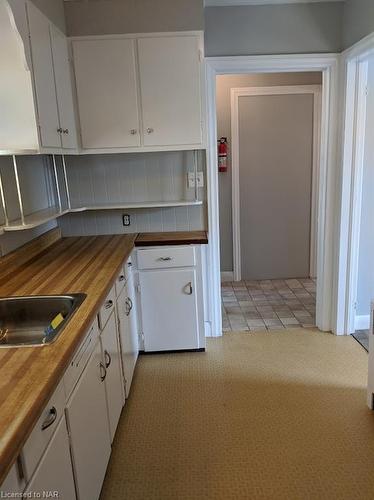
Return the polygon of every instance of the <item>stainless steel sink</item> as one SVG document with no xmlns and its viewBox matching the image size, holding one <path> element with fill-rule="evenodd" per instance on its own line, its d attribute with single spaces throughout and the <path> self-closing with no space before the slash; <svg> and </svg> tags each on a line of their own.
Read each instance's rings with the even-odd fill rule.
<svg viewBox="0 0 374 500">
<path fill-rule="evenodd" d="M 86 294 L 73 294 L 69 295 L 33 296 L 0 298 L 0 347 L 44 346 L 52 343 L 59 336 L 74 313 L 86 298 Z M 50 326 L 52 321 L 60 312 L 63 317 L 63 321 L 54 329 Z"/>
</svg>

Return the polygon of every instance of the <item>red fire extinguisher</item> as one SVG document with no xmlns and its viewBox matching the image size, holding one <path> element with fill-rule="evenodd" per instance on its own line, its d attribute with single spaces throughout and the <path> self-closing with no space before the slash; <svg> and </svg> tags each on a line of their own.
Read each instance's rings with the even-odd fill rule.
<svg viewBox="0 0 374 500">
<path fill-rule="evenodd" d="M 228 147 L 227 138 L 225 137 L 221 137 L 218 141 L 218 166 L 219 172 L 227 172 L 228 162 Z"/>
</svg>

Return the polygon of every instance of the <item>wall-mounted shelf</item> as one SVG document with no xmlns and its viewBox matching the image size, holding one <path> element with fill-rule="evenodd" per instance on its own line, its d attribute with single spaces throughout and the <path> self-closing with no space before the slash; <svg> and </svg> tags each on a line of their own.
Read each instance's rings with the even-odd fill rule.
<svg viewBox="0 0 374 500">
<path fill-rule="evenodd" d="M 59 174 L 55 158 L 53 154 L 50 172 L 50 184 L 48 202 L 51 206 L 27 214 L 23 197 L 19 168 L 17 165 L 17 159 L 13 155 L 13 170 L 18 199 L 19 215 L 16 219 L 10 220 L 8 213 L 8 208 L 3 186 L 3 182 L 0 171 L 0 200 L 4 214 L 5 222 L 0 228 L 0 234 L 7 232 L 11 232 L 32 229 L 63 216 L 72 213 L 82 213 L 88 211 L 117 210 L 161 209 L 168 208 L 195 206 L 201 206 L 204 202 L 198 199 L 197 180 L 197 170 L 196 161 L 194 161 L 195 185 L 195 197 L 190 200 L 183 200 L 124 202 L 109 203 L 87 204 L 80 206 L 72 206 L 64 156 L 62 156 L 62 173 Z"/>
</svg>

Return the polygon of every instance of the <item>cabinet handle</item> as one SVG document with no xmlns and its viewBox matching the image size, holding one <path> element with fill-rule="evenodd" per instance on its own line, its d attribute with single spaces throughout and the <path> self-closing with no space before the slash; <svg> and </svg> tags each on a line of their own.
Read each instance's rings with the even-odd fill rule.
<svg viewBox="0 0 374 500">
<path fill-rule="evenodd" d="M 127 301 L 128 300 L 129 301 L 130 311 L 129 311 L 130 313 L 133 307 L 133 304 L 132 299 L 128 297 Z"/>
<path fill-rule="evenodd" d="M 55 407 L 54 406 L 49 410 L 49 414 L 45 421 L 43 423 L 41 427 L 41 429 L 42 431 L 46 429 L 52 425 L 55 421 L 57 417 L 57 411 Z"/>
<path fill-rule="evenodd" d="M 108 300 L 105 304 L 105 309 L 109 309 L 113 306 L 113 302 L 112 300 Z"/>
<path fill-rule="evenodd" d="M 120 275 L 118 279 L 119 282 L 121 282 L 125 280 L 125 276 L 124 275 Z"/>
<path fill-rule="evenodd" d="M 132 265 L 132 262 L 129 262 L 127 263 L 128 267 L 132 267 L 133 263 Z"/>
<path fill-rule="evenodd" d="M 137 134 L 137 130 L 135 129 L 131 129 L 130 133 L 132 134 L 130 135 L 136 135 Z"/>
<path fill-rule="evenodd" d="M 168 256 L 170 257 L 161 257 L 157 260 L 162 261 L 171 261 L 172 259 L 172 257 Z"/>
<path fill-rule="evenodd" d="M 69 134 L 69 129 L 64 129 L 62 130 L 63 134 Z"/>
<path fill-rule="evenodd" d="M 187 288 L 187 292 L 185 292 L 189 295 L 192 295 L 193 291 L 192 282 L 189 282 L 185 287 L 186 290 Z"/>
<path fill-rule="evenodd" d="M 130 316 L 129 315 L 131 311 L 131 307 L 129 302 L 129 298 L 126 298 L 125 304 L 126 306 L 125 312 L 126 316 Z"/>
<path fill-rule="evenodd" d="M 152 134 L 154 131 L 154 129 L 152 128 L 147 128 L 146 130 L 148 134 Z"/>
<path fill-rule="evenodd" d="M 60 134 L 62 134 L 63 130 L 60 126 L 58 129 L 57 127 L 57 132 Z"/>
<path fill-rule="evenodd" d="M 105 380 L 107 373 L 106 367 L 104 366 L 102 362 L 101 361 L 99 365 L 100 369 L 100 374 L 101 372 L 100 378 L 102 382 Z"/>
<path fill-rule="evenodd" d="M 105 363 L 105 368 L 109 368 L 110 365 L 112 360 L 111 357 L 111 356 L 107 350 L 104 351 Z"/>
</svg>

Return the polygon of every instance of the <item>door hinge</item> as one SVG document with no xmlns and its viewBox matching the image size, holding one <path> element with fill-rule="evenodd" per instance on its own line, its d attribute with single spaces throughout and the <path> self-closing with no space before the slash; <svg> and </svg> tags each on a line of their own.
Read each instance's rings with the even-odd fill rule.
<svg viewBox="0 0 374 500">
<path fill-rule="evenodd" d="M 203 60 L 203 54 L 201 48 L 198 52 L 199 60 L 199 62 L 202 62 Z"/>
<path fill-rule="evenodd" d="M 136 284 L 136 290 L 139 295 L 141 292 L 141 287 L 139 283 L 137 286 Z"/>
<path fill-rule="evenodd" d="M 357 310 L 357 302 L 354 302 L 353 306 L 354 310 Z"/>
<path fill-rule="evenodd" d="M 144 332 L 141 331 L 139 334 L 141 341 L 144 342 L 145 337 L 144 336 Z"/>
</svg>

